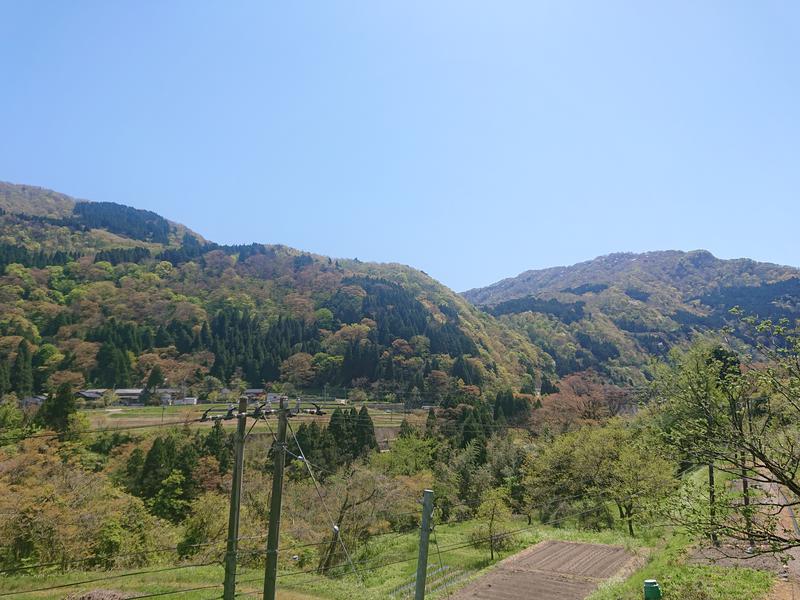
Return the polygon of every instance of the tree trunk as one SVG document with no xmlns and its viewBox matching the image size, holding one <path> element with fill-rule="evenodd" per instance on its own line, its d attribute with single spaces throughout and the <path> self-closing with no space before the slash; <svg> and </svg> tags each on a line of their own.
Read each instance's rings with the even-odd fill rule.
<svg viewBox="0 0 800 600">
<path fill-rule="evenodd" d="M 709 516 L 711 524 L 710 538 L 713 545 L 719 547 L 719 542 L 716 530 L 716 519 L 715 480 L 714 467 L 713 463 L 709 463 L 708 468 L 709 503 Z"/>
<path fill-rule="evenodd" d="M 625 512 L 625 517 L 627 521 L 628 532 L 631 537 L 634 537 L 633 520 L 633 509 L 632 505 L 627 505 Z"/>
<path fill-rule="evenodd" d="M 750 514 L 750 505 L 749 482 L 747 476 L 747 471 L 745 463 L 745 458 L 746 454 L 743 450 L 740 454 L 741 462 L 741 471 L 742 485 L 743 499 L 745 518 L 745 523 L 749 546 L 753 547 L 755 546 L 752 529 L 752 518 Z"/>
<path fill-rule="evenodd" d="M 490 520 L 489 530 L 490 544 L 490 555 L 492 562 L 494 559 L 494 528 L 493 526 L 494 522 L 495 510 L 493 505 Z"/>
<path fill-rule="evenodd" d="M 325 574 L 330 569 L 336 550 L 339 535 L 339 531 L 334 529 L 331 533 L 331 539 L 324 553 L 320 558 L 317 571 L 321 574 Z M 346 495 L 343 503 L 340 509 L 336 524 L 341 524 L 348 509 L 350 508 L 349 504 L 349 494 Z"/>
</svg>

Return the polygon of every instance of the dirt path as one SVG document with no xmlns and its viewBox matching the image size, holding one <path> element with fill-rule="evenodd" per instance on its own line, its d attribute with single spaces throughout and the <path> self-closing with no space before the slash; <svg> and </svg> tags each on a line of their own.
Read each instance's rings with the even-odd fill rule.
<svg viewBox="0 0 800 600">
<path fill-rule="evenodd" d="M 614 575 L 632 560 L 632 556 L 622 547 L 594 544 L 554 541 L 545 541 L 500 562 L 491 570 L 456 594 L 453 600 L 528 600 L 533 597 L 539 600 L 581 600 L 595 590 L 602 581 Z"/>
<path fill-rule="evenodd" d="M 689 559 L 689 564 L 708 564 L 731 567 L 743 567 L 773 572 L 777 576 L 778 580 L 766 600 L 800 600 L 800 548 L 793 548 L 785 552 L 784 555 L 767 553 L 752 555 L 743 554 L 742 547 L 724 544 L 718 549 L 711 546 L 700 546 L 693 551 Z M 780 527 L 789 535 L 800 535 L 800 529 L 795 512 L 791 507 L 785 507 L 778 514 Z M 770 483 L 759 486 L 775 504 L 787 503 L 786 495 L 778 484 Z"/>
</svg>

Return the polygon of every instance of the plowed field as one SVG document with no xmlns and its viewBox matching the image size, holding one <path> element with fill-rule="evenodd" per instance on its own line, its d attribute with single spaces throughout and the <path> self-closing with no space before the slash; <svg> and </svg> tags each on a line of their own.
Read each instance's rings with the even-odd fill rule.
<svg viewBox="0 0 800 600">
<path fill-rule="evenodd" d="M 594 590 L 603 581 L 616 573 L 633 557 L 621 547 L 604 545 L 555 541 L 546 541 L 504 560 L 488 573 L 456 594 L 456 600 L 567 600 L 582 600 Z"/>
</svg>

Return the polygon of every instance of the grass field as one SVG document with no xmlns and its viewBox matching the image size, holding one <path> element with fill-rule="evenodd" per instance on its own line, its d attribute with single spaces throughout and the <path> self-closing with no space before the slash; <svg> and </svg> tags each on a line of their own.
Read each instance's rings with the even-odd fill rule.
<svg viewBox="0 0 800 600">
<path fill-rule="evenodd" d="M 586 600 L 638 600 L 642 598 L 644 579 L 654 579 L 658 581 L 666 600 L 698 599 L 703 600 L 758 600 L 765 598 L 775 581 L 774 576 L 767 572 L 744 568 L 692 565 L 687 564 L 687 555 L 693 546 L 691 540 L 681 532 L 663 529 L 664 537 L 651 553 L 646 563 L 623 582 L 608 582 Z M 699 468 L 687 476 L 687 482 L 697 485 L 706 485 L 707 468 Z M 720 493 L 729 485 L 732 475 L 718 471 L 715 483 Z"/>
<path fill-rule="evenodd" d="M 705 600 L 756 600 L 764 597 L 774 580 L 770 574 L 753 570 L 685 565 L 685 555 L 690 540 L 679 534 L 669 534 L 651 553 L 645 564 L 626 580 L 607 582 L 589 600 L 639 600 L 644 579 L 658 579 L 667 599 L 701 598 Z M 355 594 L 362 600 L 389 599 L 395 591 L 414 581 L 419 534 L 411 533 L 376 536 L 367 548 L 355 553 L 353 560 L 358 574 L 353 574 L 348 566 L 339 577 L 324 577 L 300 568 L 280 570 L 278 597 L 282 600 L 351 600 Z M 223 569 L 214 565 L 142 574 L 138 571 L 106 572 L 78 572 L 0 579 L 1 597 L 23 600 L 62 598 L 71 593 L 96 589 L 113 589 L 136 595 L 171 593 L 162 597 L 202 600 L 220 597 Z M 426 597 L 443 598 L 493 566 L 487 549 L 469 545 L 470 534 L 480 524 L 471 521 L 437 526 L 431 538 L 429 563 L 434 570 L 443 567 L 457 575 L 448 587 L 440 586 Z M 510 546 L 496 557 L 495 562 L 546 539 L 592 542 L 621 545 L 634 552 L 657 543 L 663 532 L 653 531 L 641 538 L 630 538 L 622 531 L 589 532 L 573 529 L 535 525 L 529 528 L 524 518 L 516 518 L 505 525 L 509 529 L 525 529 L 515 535 Z M 263 570 L 259 568 L 240 568 L 237 589 L 240 598 L 258 598 L 263 584 Z M 27 593 L 23 591 L 61 585 L 53 590 Z M 85 583 L 80 582 L 109 577 L 114 579 Z M 698 590 L 704 595 L 690 595 Z"/>
<path fill-rule="evenodd" d="M 279 575 L 279 597 L 283 600 L 352 600 L 355 593 L 361 600 L 383 600 L 390 597 L 392 592 L 414 580 L 418 547 L 418 532 L 377 536 L 366 549 L 356 552 L 353 558 L 358 575 L 346 569 L 345 574 L 335 578 L 319 576 L 304 569 L 282 570 Z M 66 575 L 54 574 L 29 577 L 8 577 L 0 580 L 0 596 L 21 600 L 63 597 L 71 593 L 96 589 L 113 589 L 136 595 L 174 593 L 163 597 L 196 600 L 217 598 L 221 595 L 222 567 L 214 565 L 142 574 L 141 570 L 125 572 L 72 572 Z M 434 571 L 442 566 L 459 575 L 458 581 L 431 594 L 429 598 L 440 598 L 492 566 L 488 549 L 469 546 L 470 533 L 480 525 L 476 521 L 436 526 L 431 540 L 429 563 Z M 512 544 L 496 557 L 496 561 L 545 539 L 557 539 L 618 544 L 633 548 L 640 546 L 644 540 L 627 538 L 623 532 L 611 531 L 595 533 L 537 525 L 528 529 L 525 518 L 516 518 L 506 524 L 508 529 L 527 529 L 514 536 Z M 237 590 L 242 598 L 257 598 L 263 584 L 263 569 L 241 568 Z M 52 586 L 64 586 L 49 591 L 27 592 L 23 591 Z M 85 583 L 79 582 L 109 577 L 114 579 Z"/>
<path fill-rule="evenodd" d="M 686 554 L 690 546 L 689 540 L 682 534 L 670 534 L 667 540 L 651 554 L 646 564 L 623 582 L 608 582 L 586 600 L 640 600 L 642 596 L 644 579 L 656 579 L 659 583 L 665 599 L 674 600 L 690 599 L 707 600 L 758 600 L 766 597 L 775 580 L 774 576 L 767 572 L 750 569 L 690 565 L 686 564 Z"/>
</svg>

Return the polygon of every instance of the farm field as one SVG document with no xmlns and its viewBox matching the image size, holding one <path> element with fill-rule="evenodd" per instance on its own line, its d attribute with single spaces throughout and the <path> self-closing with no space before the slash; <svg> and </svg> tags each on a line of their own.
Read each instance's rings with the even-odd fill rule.
<svg viewBox="0 0 800 600">
<path fill-rule="evenodd" d="M 408 594 L 408 584 L 414 581 L 418 543 L 418 531 L 381 536 L 353 555 L 358 577 L 348 567 L 339 577 L 329 578 L 310 572 L 311 567 L 283 568 L 279 573 L 279 600 L 352 600 L 353 593 L 363 600 L 407 599 L 414 596 Z M 200 600 L 218 598 L 224 570 L 218 564 L 145 574 L 134 571 L 104 571 L 74 572 L 64 575 L 52 573 L 33 577 L 4 577 L 0 598 L 27 600 L 67 597 L 71 594 L 99 589 L 120 591 L 132 597 L 163 593 L 165 598 Z M 453 594 L 457 589 L 493 567 L 487 548 L 477 548 L 469 544 L 470 535 L 480 526 L 476 521 L 436 525 L 431 542 L 429 558 L 429 599 L 441 599 Z M 561 529 L 540 525 L 520 532 L 499 559 L 505 558 L 545 540 L 569 540 L 613 544 L 617 547 L 628 542 L 621 532 L 588 533 L 566 528 Z M 264 567 L 240 567 L 238 574 L 237 598 L 260 598 Z M 516 517 L 507 524 L 509 529 L 524 529 L 527 522 L 524 518 Z M 85 584 L 80 582 L 110 577 L 114 578 Z M 58 589 L 24 592 L 58 585 Z M 631 552 L 642 540 L 632 540 Z M 447 572 L 448 578 L 438 575 Z"/>
<path fill-rule="evenodd" d="M 548 540 L 503 561 L 490 571 L 454 596 L 454 600 L 493 600 L 499 598 L 506 600 L 526 600 L 534 589 L 537 600 L 581 600 L 598 587 L 601 582 L 617 572 L 634 557 L 623 548 L 618 546 Z"/>
<path fill-rule="evenodd" d="M 152 406 L 140 407 L 114 406 L 106 408 L 86 409 L 80 411 L 86 415 L 93 429 L 106 428 L 141 427 L 149 425 L 160 426 L 164 423 L 178 424 L 199 420 L 205 411 L 212 407 L 221 408 L 221 412 L 210 413 L 218 416 L 224 413 L 227 404 L 201 404 L 189 406 Z M 413 425 L 424 425 L 427 414 L 424 410 L 403 411 L 402 406 L 392 409 L 386 409 L 384 404 L 379 407 L 367 406 L 376 430 L 398 428 L 405 417 Z M 327 424 L 334 407 L 324 406 L 324 415 L 299 414 L 291 418 L 293 423 L 316 421 L 320 424 Z M 268 432 L 270 426 L 275 426 L 275 417 L 267 417 L 270 423 L 260 422 L 254 426 L 254 432 Z M 235 429 L 236 419 L 221 421 L 226 428 Z M 210 427 L 213 421 L 191 423 L 192 427 Z M 313 408 L 312 404 L 304 403 L 302 409 Z"/>
</svg>

